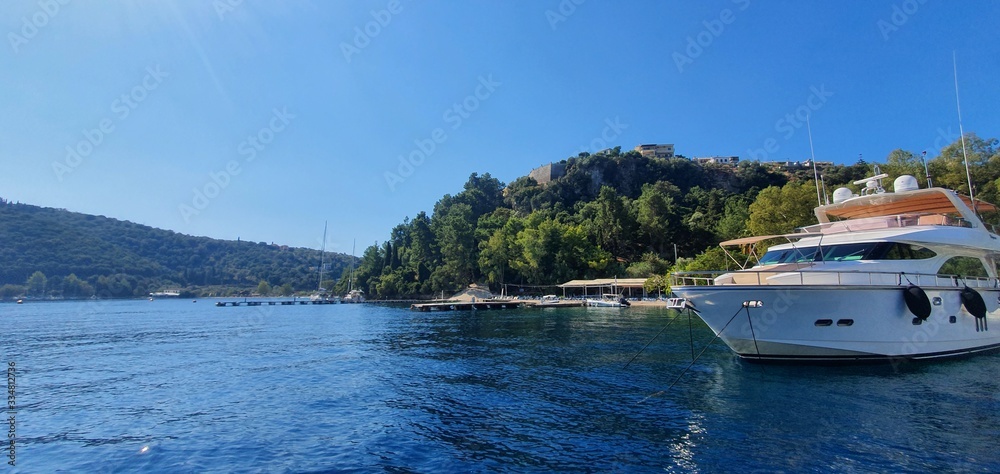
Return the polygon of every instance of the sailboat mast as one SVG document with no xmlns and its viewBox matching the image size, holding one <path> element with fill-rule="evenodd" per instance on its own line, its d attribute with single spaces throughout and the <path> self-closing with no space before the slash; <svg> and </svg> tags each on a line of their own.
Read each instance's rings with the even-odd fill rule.
<svg viewBox="0 0 1000 474">
<path fill-rule="evenodd" d="M 328 221 L 324 221 L 324 231 L 322 244 L 321 249 L 321 263 L 319 269 L 319 274 L 318 291 L 321 292 L 323 291 L 322 285 L 324 266 L 325 250 L 325 246 L 327 234 L 327 229 Z"/>
<path fill-rule="evenodd" d="M 349 279 L 349 293 L 353 289 L 353 285 L 354 269 L 355 263 L 356 239 L 353 240 L 352 247 L 352 254 L 351 267 Z"/>
</svg>

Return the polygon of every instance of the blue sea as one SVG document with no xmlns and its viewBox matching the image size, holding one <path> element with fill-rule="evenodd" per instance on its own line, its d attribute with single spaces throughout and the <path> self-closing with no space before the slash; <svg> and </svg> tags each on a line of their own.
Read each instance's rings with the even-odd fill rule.
<svg viewBox="0 0 1000 474">
<path fill-rule="evenodd" d="M 1000 472 L 1000 355 L 898 367 L 763 366 L 739 361 L 702 323 L 682 317 L 653 339 L 675 314 L 663 308 L 568 308 L 429 313 L 382 305 L 215 307 L 212 300 L 139 300 L 0 304 L 0 363 L 14 365 L 15 411 L 15 446 L 16 472 L 761 472 Z M 9 461 L 9 444 L 4 440 L 3 461 Z"/>
</svg>

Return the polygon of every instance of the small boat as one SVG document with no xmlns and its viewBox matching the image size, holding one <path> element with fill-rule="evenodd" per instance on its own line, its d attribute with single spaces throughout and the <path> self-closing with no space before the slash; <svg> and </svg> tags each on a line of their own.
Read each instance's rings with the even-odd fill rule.
<svg viewBox="0 0 1000 474">
<path fill-rule="evenodd" d="M 590 307 L 629 307 L 630 303 L 620 294 L 609 293 L 601 295 L 603 296 L 599 299 L 586 299 L 586 305 Z"/>
<path fill-rule="evenodd" d="M 352 245 L 352 255 L 348 293 L 341 299 L 341 303 L 361 303 L 365 301 L 364 293 L 362 290 L 353 288 L 354 272 L 355 246 Z"/>
<path fill-rule="evenodd" d="M 544 295 L 535 306 L 543 307 L 546 306 L 558 306 L 560 302 L 560 298 L 555 295 Z"/>
<path fill-rule="evenodd" d="M 341 299 L 341 303 L 362 303 L 365 301 L 364 292 L 359 289 L 352 289 Z"/>
<path fill-rule="evenodd" d="M 340 301 L 337 296 L 330 295 L 322 285 L 325 268 L 325 248 L 327 232 L 327 222 L 325 222 L 324 227 L 323 242 L 321 250 L 321 257 L 319 269 L 319 276 L 318 278 L 319 282 L 317 291 L 310 295 L 310 301 L 315 302 L 322 302 L 335 303 Z"/>
<path fill-rule="evenodd" d="M 818 224 L 798 229 L 794 234 L 752 237 L 723 242 L 723 248 L 782 238 L 789 242 L 770 246 L 753 267 L 734 271 L 686 272 L 671 274 L 671 288 L 681 298 L 670 301 L 671 308 L 690 308 L 741 358 L 760 361 L 831 362 L 897 361 L 956 357 L 1000 349 L 1000 279 L 1000 234 L 981 219 L 979 212 L 997 212 L 996 206 L 938 187 L 920 189 L 914 176 L 903 175 L 895 179 L 892 192 L 885 192 L 880 181 L 888 176 L 876 170 L 876 176 L 854 182 L 866 186 L 859 197 L 846 187 L 835 190 L 832 203 L 815 207 Z"/>
</svg>

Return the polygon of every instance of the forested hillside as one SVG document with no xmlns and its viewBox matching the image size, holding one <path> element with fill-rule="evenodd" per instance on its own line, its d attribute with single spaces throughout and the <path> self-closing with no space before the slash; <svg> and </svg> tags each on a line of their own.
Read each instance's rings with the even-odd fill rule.
<svg viewBox="0 0 1000 474">
<path fill-rule="evenodd" d="M 620 276 L 656 279 L 672 269 L 720 268 L 728 264 L 716 246 L 723 240 L 745 236 L 791 232 L 796 227 L 816 223 L 812 211 L 818 200 L 813 168 L 742 162 L 738 166 L 699 164 L 684 158 L 665 159 L 645 157 L 634 151 L 623 153 L 617 148 L 600 155 L 583 154 L 565 161 L 566 175 L 543 185 L 526 176 L 506 185 L 488 174 L 472 174 L 461 192 L 439 199 L 430 215 L 423 211 L 395 227 L 385 243 L 365 249 L 357 275 L 358 284 L 376 299 L 452 292 L 471 282 L 487 283 L 496 291 L 501 284 L 544 287 L 573 279 Z M 1000 174 L 1000 156 L 995 139 L 981 139 L 969 133 L 966 140 L 976 197 L 995 202 Z M 927 162 L 935 184 L 968 193 L 961 143 L 956 141 Z M 852 182 L 873 175 L 874 165 L 860 160 L 853 165 L 833 165 L 820 169 L 827 191 L 842 185 L 860 191 Z M 921 154 L 897 149 L 878 165 L 888 174 L 887 187 L 900 174 L 914 174 L 926 186 Z"/>
<path fill-rule="evenodd" d="M 30 296 L 103 297 L 143 296 L 153 291 L 170 288 L 188 289 L 214 287 L 237 289 L 257 288 L 262 280 L 275 289 L 308 291 L 318 287 L 320 252 L 312 249 L 286 247 L 262 243 L 217 240 L 205 237 L 194 237 L 109 218 L 23 204 L 15 204 L 0 199 L 0 286 L 0 296 L 11 297 L 26 294 Z M 328 275 L 338 275 L 349 265 L 350 257 L 342 254 L 327 253 Z"/>
</svg>

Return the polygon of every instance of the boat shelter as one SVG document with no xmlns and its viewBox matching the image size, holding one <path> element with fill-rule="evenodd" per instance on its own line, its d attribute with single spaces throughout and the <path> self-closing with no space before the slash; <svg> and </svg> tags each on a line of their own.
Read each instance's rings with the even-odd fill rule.
<svg viewBox="0 0 1000 474">
<path fill-rule="evenodd" d="M 581 296 L 585 298 L 589 296 L 599 296 L 605 293 L 610 293 L 621 294 L 627 298 L 636 298 L 640 297 L 645 299 L 647 296 L 644 286 L 647 279 L 643 278 L 608 278 L 604 279 L 582 280 L 572 280 L 556 286 L 563 289 L 563 297 L 567 298 L 567 288 L 574 292 L 574 296 Z"/>
</svg>

